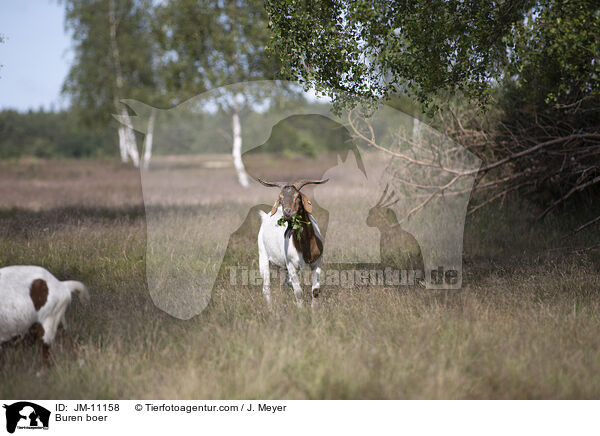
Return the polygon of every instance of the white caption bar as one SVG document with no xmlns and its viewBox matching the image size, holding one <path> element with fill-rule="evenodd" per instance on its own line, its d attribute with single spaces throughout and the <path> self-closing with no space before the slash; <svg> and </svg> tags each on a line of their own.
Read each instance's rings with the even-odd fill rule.
<svg viewBox="0 0 600 436">
<path fill-rule="evenodd" d="M 90 401 L 2 400 L 5 407 L 0 415 L 1 434 L 11 430 L 16 435 L 25 436 L 34 430 L 46 428 L 42 435 L 105 435 L 110 432 L 142 431 L 146 434 L 186 433 L 264 435 L 299 434 L 384 434 L 397 433 L 414 435 L 423 434 L 497 435 L 516 434 L 598 434 L 598 425 L 596 415 L 599 405 L 596 401 L 397 401 L 196 401 Z"/>
</svg>

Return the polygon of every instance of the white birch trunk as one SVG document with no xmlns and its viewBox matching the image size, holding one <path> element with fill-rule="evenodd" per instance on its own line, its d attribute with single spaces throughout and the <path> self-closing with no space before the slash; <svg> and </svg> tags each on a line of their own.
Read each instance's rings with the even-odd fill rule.
<svg viewBox="0 0 600 436">
<path fill-rule="evenodd" d="M 117 91 L 113 97 L 116 111 L 121 112 L 122 118 L 127 124 L 120 126 L 118 131 L 120 152 L 122 161 L 127 163 L 129 155 L 135 167 L 139 167 L 139 156 L 134 131 L 128 126 L 131 124 L 127 110 L 119 104 L 119 94 L 122 90 L 124 81 L 121 69 L 120 56 L 117 40 L 117 28 L 119 19 L 117 15 L 116 8 L 114 0 L 109 0 L 109 11 L 108 15 L 109 25 L 109 31 L 111 46 L 111 53 L 115 75 L 115 82 Z"/>
<path fill-rule="evenodd" d="M 126 142 L 125 137 L 126 133 L 126 127 L 122 125 L 118 127 L 118 133 L 120 152 L 121 159 L 123 163 L 129 162 L 128 161 L 128 154 Z"/>
<path fill-rule="evenodd" d="M 127 110 L 123 107 L 121 111 L 121 121 L 128 125 L 121 125 L 119 128 L 119 139 L 122 156 L 123 158 L 123 150 L 125 150 L 126 156 L 124 162 L 127 162 L 127 157 L 130 157 L 135 167 L 139 167 L 140 160 L 134 133 L 133 129 L 128 126 L 132 124 Z"/>
<path fill-rule="evenodd" d="M 241 125 L 237 105 L 235 105 L 232 116 L 232 128 L 233 136 L 232 153 L 234 165 L 236 170 L 239 182 L 244 189 L 249 186 L 248 176 L 244 167 L 241 155 L 242 146 Z"/>
<path fill-rule="evenodd" d="M 154 125 L 156 114 L 155 110 L 153 108 L 149 118 L 148 125 L 146 135 L 144 141 L 143 168 L 148 170 L 152 154 L 153 138 Z"/>
<path fill-rule="evenodd" d="M 131 158 L 132 162 L 137 169 L 140 164 L 140 159 L 134 132 L 132 128 L 126 127 L 126 134 L 128 150 L 129 155 Z"/>
</svg>

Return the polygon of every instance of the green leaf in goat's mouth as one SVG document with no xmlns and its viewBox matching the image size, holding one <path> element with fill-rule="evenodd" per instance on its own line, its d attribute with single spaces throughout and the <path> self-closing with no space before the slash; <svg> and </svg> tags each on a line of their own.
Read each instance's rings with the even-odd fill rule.
<svg viewBox="0 0 600 436">
<path fill-rule="evenodd" d="M 296 214 L 292 216 L 290 223 L 292 230 L 296 230 L 296 237 L 299 242 L 301 239 L 301 234 L 303 231 L 302 223 L 303 224 L 311 225 L 310 221 L 302 221 L 301 216 L 302 215 Z M 276 222 L 280 226 L 284 226 L 287 221 L 283 216 Z"/>
</svg>

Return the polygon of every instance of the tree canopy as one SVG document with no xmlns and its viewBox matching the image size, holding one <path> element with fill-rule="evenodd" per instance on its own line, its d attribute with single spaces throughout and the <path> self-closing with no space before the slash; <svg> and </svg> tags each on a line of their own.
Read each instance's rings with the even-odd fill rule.
<svg viewBox="0 0 600 436">
<path fill-rule="evenodd" d="M 402 102 L 402 96 L 416 97 L 433 117 L 428 120 L 481 156 L 486 163 L 480 171 L 480 178 L 487 177 L 483 205 L 517 190 L 530 199 L 539 199 L 543 207 L 540 218 L 561 204 L 597 195 L 600 184 L 598 153 L 600 136 L 600 2 L 589 0 L 423 0 L 390 2 L 373 0 L 266 0 L 273 35 L 270 49 L 280 57 L 284 74 L 333 97 L 338 109 L 349 108 L 360 102 Z M 473 101 L 493 112 L 493 123 L 484 127 L 481 112 L 471 110 Z"/>
<path fill-rule="evenodd" d="M 599 2 L 582 1 L 539 0 L 513 28 L 507 39 L 509 58 L 505 83 L 513 84 L 530 104 L 534 104 L 540 107 L 546 104 L 553 109 L 571 109 L 589 103 L 589 99 L 600 96 L 600 6 Z"/>
<path fill-rule="evenodd" d="M 522 19 L 524 11 L 533 2 L 526 0 L 491 0 L 471 1 L 449 0 L 429 0 L 386 2 L 375 0 L 328 0 L 324 1 L 266 0 L 273 37 L 271 49 L 278 54 L 288 77 L 300 80 L 342 101 L 346 98 L 380 99 L 402 92 L 408 92 L 423 102 L 431 102 L 432 97 L 445 90 L 459 90 L 470 96 L 483 97 L 491 80 L 501 71 L 507 55 L 505 38 L 515 23 Z"/>
<path fill-rule="evenodd" d="M 151 0 L 112 0 L 108 1 L 88 0 L 64 0 L 66 8 L 66 26 L 72 33 L 75 57 L 63 87 L 64 92 L 70 95 L 72 108 L 89 124 L 107 124 L 115 111 L 115 100 L 126 98 L 143 99 L 156 90 L 156 81 L 154 67 L 156 60 L 151 34 Z M 118 65 L 112 54 L 115 47 L 118 49 L 119 59 Z M 115 31 L 112 36 L 110 19 L 114 19 Z M 115 46 L 110 38 L 114 38 Z"/>
<path fill-rule="evenodd" d="M 160 42 L 165 53 L 164 60 L 166 84 L 168 89 L 190 96 L 225 85 L 246 81 L 272 78 L 280 70 L 277 58 L 266 53 L 265 48 L 270 38 L 268 20 L 262 0 L 171 0 L 157 8 L 156 21 L 160 24 L 158 33 Z"/>
<path fill-rule="evenodd" d="M 555 99 L 569 95 L 572 100 L 586 93 L 597 93 L 600 70 L 599 54 L 599 7 L 597 2 L 552 0 L 490 0 L 472 1 L 450 0 L 428 0 L 385 2 L 374 0 L 328 0 L 324 1 L 266 0 L 273 37 L 270 47 L 280 58 L 287 77 L 299 80 L 341 100 L 378 99 L 404 93 L 417 97 L 421 102 L 430 103 L 442 92 L 459 92 L 478 101 L 485 101 L 490 89 L 507 75 L 523 83 L 529 80 L 536 67 L 545 66 L 544 76 L 555 83 L 556 89 L 546 89 L 543 98 Z"/>
</svg>

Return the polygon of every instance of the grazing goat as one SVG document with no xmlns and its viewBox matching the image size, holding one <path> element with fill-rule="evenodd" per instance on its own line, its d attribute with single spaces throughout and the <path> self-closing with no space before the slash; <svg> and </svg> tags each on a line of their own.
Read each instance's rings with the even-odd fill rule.
<svg viewBox="0 0 600 436">
<path fill-rule="evenodd" d="M 279 187 L 281 190 L 278 198 L 273 206 L 270 214 L 259 211 L 262 223 L 258 235 L 259 266 L 263 284 L 263 293 L 266 299 L 268 307 L 271 308 L 270 291 L 270 279 L 269 262 L 287 269 L 286 286 L 291 283 L 298 307 L 302 307 L 302 291 L 298 274 L 309 264 L 312 271 L 312 306 L 319 294 L 321 267 L 321 257 L 323 250 L 323 239 L 316 221 L 312 215 L 312 205 L 309 199 L 300 190 L 304 185 L 325 183 L 329 179 L 321 180 L 302 180 L 294 183 L 276 182 L 268 182 L 258 179 L 260 183 L 268 187 Z M 285 222 L 288 226 L 284 229 Z"/>
<path fill-rule="evenodd" d="M 24 337 L 28 332 L 34 334 L 37 341 L 41 343 L 43 359 L 47 361 L 49 357 L 49 348 L 55 337 L 58 328 L 62 323 L 62 328 L 66 328 L 65 312 L 71 300 L 72 292 L 76 292 L 83 303 L 89 302 L 89 294 L 86 287 L 82 283 L 75 281 L 60 281 L 44 268 L 37 266 L 8 266 L 0 269 L 0 344 L 16 337 Z"/>
</svg>

